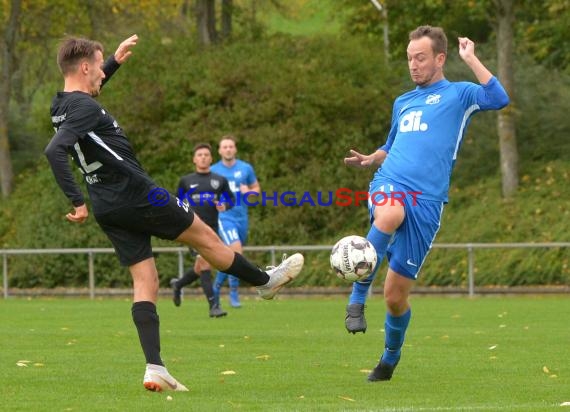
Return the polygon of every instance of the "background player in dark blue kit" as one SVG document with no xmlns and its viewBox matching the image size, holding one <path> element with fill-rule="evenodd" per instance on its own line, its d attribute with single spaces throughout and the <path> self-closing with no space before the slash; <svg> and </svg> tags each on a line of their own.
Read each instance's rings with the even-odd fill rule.
<svg viewBox="0 0 570 412">
<path fill-rule="evenodd" d="M 218 214 L 230 208 L 235 204 L 235 198 L 226 179 L 222 176 L 211 172 L 210 167 L 212 163 L 212 150 L 210 144 L 200 143 L 193 148 L 193 162 L 195 166 L 196 172 L 184 176 L 180 179 L 177 191 L 179 199 L 189 201 L 191 207 L 197 215 L 218 234 Z M 190 269 L 179 279 L 172 279 L 170 283 L 173 289 L 173 300 L 176 307 L 181 305 L 181 289 L 199 278 L 201 282 L 201 286 L 209 304 L 209 317 L 221 317 L 228 314 L 222 310 L 219 302 L 215 297 L 212 285 L 210 264 L 198 254 L 194 266 Z"/>
<path fill-rule="evenodd" d="M 357 167 L 379 167 L 370 185 L 369 205 L 371 225 L 367 238 L 375 247 L 378 255 L 378 263 L 374 272 L 365 281 L 354 282 L 344 323 L 349 333 L 365 332 L 367 326 L 364 314 L 364 305 L 368 290 L 385 255 L 390 263 L 384 286 L 384 297 L 387 310 L 385 322 L 385 347 L 378 364 L 368 377 L 368 381 L 389 380 L 400 359 L 401 349 L 411 316 L 411 311 L 408 299 L 411 290 L 438 231 L 444 206 L 447 201 L 451 173 L 467 126 L 472 115 L 478 111 L 501 109 L 509 103 L 509 98 L 501 84 L 475 55 L 473 42 L 467 38 L 459 38 L 459 55 L 475 75 L 479 84 L 468 82 L 451 82 L 445 79 L 443 69 L 447 55 L 447 39 L 441 27 L 421 26 L 410 33 L 407 54 L 409 71 L 416 88 L 398 97 L 393 106 L 391 127 L 386 144 L 368 156 L 354 151 L 344 160 L 347 165 Z M 374 195 L 377 191 L 388 195 L 393 192 L 417 192 L 417 200 L 407 196 L 403 202 L 386 202 L 382 205 L 379 196 L 375 206 Z"/>
<path fill-rule="evenodd" d="M 56 132 L 45 151 L 57 183 L 73 205 L 74 210 L 65 216 L 70 222 L 83 223 L 89 215 L 82 192 L 75 180 L 68 159 L 70 153 L 83 175 L 89 194 L 95 219 L 112 243 L 122 265 L 128 267 L 133 280 L 133 295 L 132 316 L 147 363 L 143 380 L 144 387 L 151 391 L 170 390 L 187 391 L 186 387 L 171 376 L 165 367 L 160 355 L 159 318 L 156 309 L 159 281 L 151 245 L 151 236 L 177 241 L 194 248 L 215 267 L 233 274 L 257 287 L 259 295 L 265 299 L 272 299 L 279 289 L 296 277 L 303 265 L 303 256 L 296 253 L 274 268 L 264 272 L 223 244 L 217 234 L 190 210 L 187 203 L 179 202 L 175 196 L 165 194 L 144 170 L 135 156 L 129 140 L 115 118 L 93 98 L 100 93 L 101 87 L 130 56 L 132 47 L 136 45 L 138 37 L 134 35 L 122 42 L 113 56 L 104 61 L 102 44 L 82 38 L 68 38 L 60 45 L 57 61 L 64 78 L 64 90 L 54 97 L 51 107 L 51 120 Z M 160 206 L 149 200 L 158 192 L 163 196 Z"/>
</svg>

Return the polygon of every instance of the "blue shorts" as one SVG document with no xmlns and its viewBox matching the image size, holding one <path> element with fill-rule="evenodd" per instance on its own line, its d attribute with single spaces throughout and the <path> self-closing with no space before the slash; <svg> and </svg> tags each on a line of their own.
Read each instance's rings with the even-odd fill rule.
<svg viewBox="0 0 570 412">
<path fill-rule="evenodd" d="M 379 179 L 371 181 L 369 191 L 369 210 L 371 224 L 374 219 L 373 214 L 376 206 L 383 205 L 387 202 L 399 202 L 404 205 L 405 219 L 395 232 L 388 246 L 386 255 L 391 269 L 400 274 L 411 279 L 415 280 L 431 248 L 440 226 L 444 206 L 443 202 L 434 201 L 417 198 L 417 193 L 403 186 L 384 180 Z"/>
<path fill-rule="evenodd" d="M 238 221 L 232 218 L 219 218 L 219 228 L 218 233 L 224 244 L 229 245 L 239 241 L 243 245 L 245 245 L 247 241 L 248 231 L 248 223 Z"/>
</svg>

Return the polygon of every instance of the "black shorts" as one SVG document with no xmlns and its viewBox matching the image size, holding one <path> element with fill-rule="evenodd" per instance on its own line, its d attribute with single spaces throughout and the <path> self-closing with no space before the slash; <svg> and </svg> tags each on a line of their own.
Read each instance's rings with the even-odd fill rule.
<svg viewBox="0 0 570 412">
<path fill-rule="evenodd" d="M 169 240 L 174 240 L 194 222 L 194 212 L 186 205 L 179 205 L 175 196 L 170 196 L 168 203 L 163 206 L 154 206 L 150 204 L 136 207 L 124 207 L 105 214 L 100 214 L 95 216 L 98 223 L 112 243 L 122 266 L 130 266 L 153 256 L 151 244 L 151 236 Z"/>
</svg>

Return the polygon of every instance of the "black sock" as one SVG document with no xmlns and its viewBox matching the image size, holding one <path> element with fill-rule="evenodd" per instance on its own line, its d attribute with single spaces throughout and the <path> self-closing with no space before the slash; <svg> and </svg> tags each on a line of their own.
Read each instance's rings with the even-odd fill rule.
<svg viewBox="0 0 570 412">
<path fill-rule="evenodd" d="M 234 275 L 240 279 L 245 281 L 255 286 L 265 285 L 269 280 L 267 273 L 256 267 L 242 256 L 242 255 L 238 253 L 234 253 L 234 259 L 230 267 L 222 271 L 222 272 Z"/>
<path fill-rule="evenodd" d="M 195 272 L 193 268 L 191 268 L 176 282 L 176 288 L 181 289 L 185 286 L 190 284 L 199 278 L 198 274 Z"/>
<path fill-rule="evenodd" d="M 159 316 L 156 311 L 156 307 L 154 303 L 147 301 L 133 302 L 132 309 L 132 317 L 138 332 L 139 338 L 147 363 L 164 366 L 160 356 Z"/>
<path fill-rule="evenodd" d="M 215 299 L 212 283 L 211 272 L 210 270 L 205 270 L 200 273 L 201 287 L 208 301 L 210 309 L 213 305 L 214 307 Z"/>
</svg>

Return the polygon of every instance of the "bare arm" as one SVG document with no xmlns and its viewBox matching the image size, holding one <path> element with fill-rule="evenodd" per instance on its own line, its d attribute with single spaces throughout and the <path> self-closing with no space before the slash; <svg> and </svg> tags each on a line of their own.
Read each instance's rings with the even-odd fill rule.
<svg viewBox="0 0 570 412">
<path fill-rule="evenodd" d="M 484 85 L 488 83 L 493 76 L 493 75 L 483 64 L 478 58 L 475 54 L 474 50 L 475 46 L 474 42 L 466 37 L 458 37 L 459 45 L 459 55 L 468 66 L 472 70 L 480 84 Z"/>
</svg>

